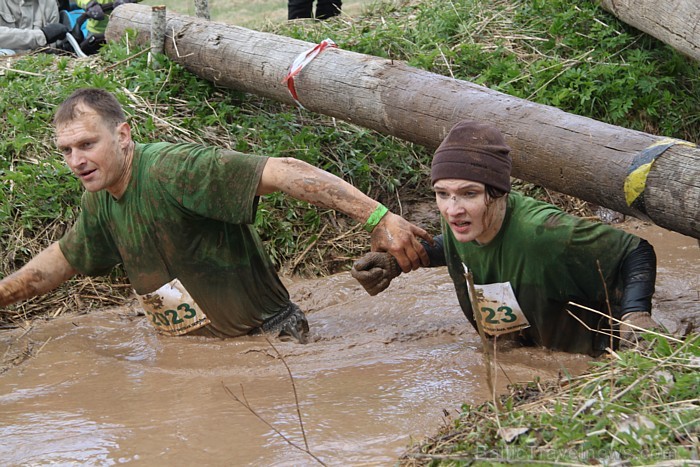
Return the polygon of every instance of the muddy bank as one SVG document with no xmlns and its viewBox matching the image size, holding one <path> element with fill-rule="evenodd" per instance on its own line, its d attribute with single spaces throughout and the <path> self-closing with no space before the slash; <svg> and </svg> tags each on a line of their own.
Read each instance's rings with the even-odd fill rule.
<svg viewBox="0 0 700 467">
<path fill-rule="evenodd" d="M 197 337 L 171 338 L 156 336 L 147 320 L 132 307 L 114 308 L 79 316 L 66 316 L 47 322 L 34 322 L 30 329 L 0 333 L 0 352 L 6 365 L 0 379 L 0 457 L 6 465 L 80 463 L 105 466 L 119 463 L 187 465 L 313 465 L 316 461 L 284 440 L 275 430 L 303 449 L 305 433 L 310 451 L 328 465 L 393 465 L 410 441 L 432 434 L 458 412 L 462 402 L 477 403 L 489 397 L 479 339 L 463 317 L 445 269 L 418 271 L 398 278 L 386 293 L 370 298 L 346 272 L 323 279 L 288 282 L 293 298 L 307 311 L 312 330 L 310 343 L 304 346 L 287 342 L 273 342 L 285 362 L 262 337 L 223 341 Z M 649 239 L 657 249 L 660 267 L 653 313 L 672 331 L 680 331 L 698 322 L 700 255 L 696 241 L 636 222 L 624 226 Z M 499 352 L 498 388 L 502 390 L 511 382 L 554 378 L 585 370 L 589 358 L 539 349 L 505 349 Z M 298 421 L 295 387 L 304 426 L 303 433 Z M 257 416 L 230 395 L 246 401 Z M 284 362 L 295 377 L 293 388 Z"/>
</svg>

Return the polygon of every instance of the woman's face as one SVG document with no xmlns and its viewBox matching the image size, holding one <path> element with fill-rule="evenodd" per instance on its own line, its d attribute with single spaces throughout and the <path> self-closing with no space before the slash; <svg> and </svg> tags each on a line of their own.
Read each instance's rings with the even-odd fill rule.
<svg viewBox="0 0 700 467">
<path fill-rule="evenodd" d="M 486 192 L 486 188 L 483 183 L 459 179 L 442 179 L 435 182 L 433 189 L 436 195 L 437 208 L 450 227 L 456 239 L 460 242 L 467 242 L 476 241 L 481 244 L 487 244 L 494 238 L 500 229 L 505 213 L 507 196 L 494 199 L 490 199 Z"/>
</svg>

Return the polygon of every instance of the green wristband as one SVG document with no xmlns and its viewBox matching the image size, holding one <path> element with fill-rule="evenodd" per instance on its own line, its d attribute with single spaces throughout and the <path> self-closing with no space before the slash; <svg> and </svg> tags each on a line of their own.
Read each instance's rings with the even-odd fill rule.
<svg viewBox="0 0 700 467">
<path fill-rule="evenodd" d="M 385 206 L 380 203 L 377 207 L 368 218 L 363 227 L 365 230 L 371 233 L 383 218 L 389 211 Z"/>
</svg>

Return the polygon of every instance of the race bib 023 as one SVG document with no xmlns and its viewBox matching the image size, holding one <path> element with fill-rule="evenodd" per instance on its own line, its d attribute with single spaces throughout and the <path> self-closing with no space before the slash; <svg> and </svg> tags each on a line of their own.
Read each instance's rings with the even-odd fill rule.
<svg viewBox="0 0 700 467">
<path fill-rule="evenodd" d="M 479 319 L 485 333 L 496 336 L 517 331 L 529 327 L 529 322 L 522 311 L 516 298 L 510 282 L 483 285 L 468 284 L 471 302 L 479 308 L 474 312 L 475 319 Z M 465 272 L 469 279 L 468 268 L 464 266 Z M 472 296 L 472 289 L 472 285 L 476 296 Z"/>
<path fill-rule="evenodd" d="M 140 303 L 150 321 L 158 332 L 170 336 L 179 336 L 200 328 L 210 323 L 209 320 L 178 279 L 174 279 L 153 292 L 142 295 L 137 294 Z"/>
</svg>

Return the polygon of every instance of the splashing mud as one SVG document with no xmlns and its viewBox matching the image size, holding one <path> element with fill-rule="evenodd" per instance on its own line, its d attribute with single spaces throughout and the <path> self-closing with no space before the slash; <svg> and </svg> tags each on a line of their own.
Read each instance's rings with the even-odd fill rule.
<svg viewBox="0 0 700 467">
<path fill-rule="evenodd" d="M 305 452 L 305 439 L 312 454 L 328 465 L 393 465 L 410 441 L 432 434 L 458 412 L 462 402 L 478 403 L 489 397 L 479 339 L 462 314 L 445 268 L 400 275 L 386 293 L 370 298 L 347 273 L 316 280 L 300 280 L 287 283 L 294 299 L 307 313 L 311 327 L 311 342 L 306 345 L 275 341 L 273 349 L 263 337 L 249 337 L 224 341 L 200 337 L 167 338 L 156 335 L 136 307 L 121 307 L 34 323 L 29 328 L 0 334 L 0 350 L 5 365 L 0 368 L 0 458 L 5 465 L 66 464 L 112 465 L 122 463 L 184 465 L 313 465 L 317 462 Z M 699 323 L 700 254 L 696 241 L 655 227 L 627 221 L 623 227 L 646 238 L 656 247 L 660 266 L 653 314 L 672 332 L 682 332 Z M 585 370 L 590 358 L 538 349 L 512 348 L 498 351 L 497 389 L 503 391 L 509 383 L 565 377 Z M 297 410 L 301 411 L 303 426 L 301 430 Z M 291 382 L 284 363 L 295 377 Z M 232 396 L 249 405 L 250 411 Z"/>
</svg>

